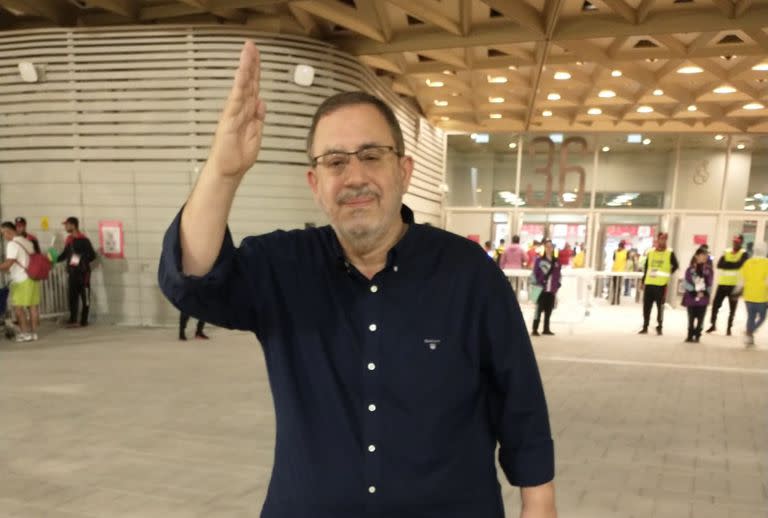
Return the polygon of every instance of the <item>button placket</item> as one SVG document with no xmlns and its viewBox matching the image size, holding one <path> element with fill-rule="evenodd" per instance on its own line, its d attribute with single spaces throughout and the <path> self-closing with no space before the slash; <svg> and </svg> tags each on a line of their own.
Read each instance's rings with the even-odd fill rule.
<svg viewBox="0 0 768 518">
<path fill-rule="evenodd" d="M 363 360 L 360 365 L 364 373 L 364 402 L 365 408 L 363 420 L 364 470 L 367 487 L 368 495 L 371 496 L 378 492 L 380 480 L 380 459 L 376 453 L 378 447 L 379 431 L 379 419 L 383 402 L 378 400 L 380 392 L 379 387 L 379 360 L 378 356 L 382 338 L 382 305 L 383 301 L 381 283 L 377 277 L 376 281 L 369 282 L 362 294 L 361 305 L 363 309 L 361 315 L 364 320 L 367 329 L 363 337 Z M 376 511 L 374 506 L 370 511 Z M 371 499 L 372 505 L 375 500 Z"/>
</svg>

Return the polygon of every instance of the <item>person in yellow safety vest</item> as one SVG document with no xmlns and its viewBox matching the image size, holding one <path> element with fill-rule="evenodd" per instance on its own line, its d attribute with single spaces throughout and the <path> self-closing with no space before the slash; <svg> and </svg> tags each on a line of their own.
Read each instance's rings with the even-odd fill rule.
<svg viewBox="0 0 768 518">
<path fill-rule="evenodd" d="M 617 248 L 614 252 L 613 256 L 612 273 L 624 273 L 626 269 L 628 254 L 625 241 L 621 240 Z M 620 302 L 623 281 L 622 277 L 614 274 L 611 278 L 610 289 L 611 305 L 618 305 Z"/>
<path fill-rule="evenodd" d="M 498 265 L 499 263 L 500 265 L 501 258 L 506 249 L 505 243 L 505 239 L 501 239 L 500 242 L 499 247 L 495 249 L 494 254 L 494 259 Z"/>
<path fill-rule="evenodd" d="M 711 333 L 716 331 L 716 326 L 717 316 L 725 298 L 727 297 L 729 302 L 729 315 L 726 335 L 731 336 L 732 328 L 738 301 L 738 294 L 734 293 L 739 280 L 739 271 L 749 258 L 749 254 L 742 248 L 743 242 L 743 235 L 739 234 L 733 238 L 732 244 L 732 248 L 727 250 L 719 260 L 717 264 L 718 272 L 718 285 L 711 311 L 711 324 L 705 333 Z"/>
<path fill-rule="evenodd" d="M 648 252 L 643 280 L 644 289 L 643 308 L 643 326 L 639 334 L 647 334 L 652 308 L 655 302 L 657 309 L 657 325 L 656 329 L 657 335 L 661 335 L 663 326 L 663 310 L 667 289 L 671 275 L 680 267 L 674 251 L 667 249 L 668 233 L 660 233 L 657 238 L 655 248 Z"/>
<path fill-rule="evenodd" d="M 746 332 L 744 341 L 747 348 L 754 347 L 754 334 L 766 319 L 766 312 L 768 308 L 768 260 L 767 256 L 768 248 L 764 242 L 754 244 L 754 255 L 744 263 L 741 272 L 743 280 L 743 295 L 746 303 L 748 316 Z"/>
</svg>

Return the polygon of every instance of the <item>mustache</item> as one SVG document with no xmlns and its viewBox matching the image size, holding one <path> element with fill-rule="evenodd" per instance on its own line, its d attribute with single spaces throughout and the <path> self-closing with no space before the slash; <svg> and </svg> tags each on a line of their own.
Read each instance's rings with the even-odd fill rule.
<svg viewBox="0 0 768 518">
<path fill-rule="evenodd" d="M 378 200 L 379 194 L 372 189 L 365 187 L 357 189 L 351 190 L 347 190 L 341 193 L 336 199 L 337 203 L 342 204 L 346 203 L 351 200 L 356 198 L 363 197 L 374 197 Z"/>
</svg>

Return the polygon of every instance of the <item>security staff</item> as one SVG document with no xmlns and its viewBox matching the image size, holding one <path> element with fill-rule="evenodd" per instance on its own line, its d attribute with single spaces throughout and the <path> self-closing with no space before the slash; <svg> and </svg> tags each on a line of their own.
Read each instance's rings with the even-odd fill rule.
<svg viewBox="0 0 768 518">
<path fill-rule="evenodd" d="M 663 310 L 667 287 L 671 276 L 679 267 L 678 261 L 673 251 L 667 248 L 668 233 L 660 233 L 657 239 L 655 249 L 648 252 L 645 264 L 645 272 L 643 280 L 644 288 L 643 313 L 644 322 L 640 334 L 647 334 L 651 312 L 654 302 L 657 307 L 657 325 L 656 329 L 657 335 L 662 335 L 663 319 Z"/>
<path fill-rule="evenodd" d="M 750 255 L 742 247 L 744 239 L 742 234 L 733 237 L 731 249 L 726 250 L 719 260 L 717 265 L 719 277 L 717 290 L 711 312 L 711 325 L 706 332 L 711 333 L 715 331 L 718 312 L 722 305 L 725 298 L 727 297 L 729 302 L 729 314 L 727 330 L 727 335 L 731 337 L 731 332 L 732 328 L 738 301 L 738 295 L 734 295 L 735 288 L 738 283 L 739 275 L 739 271 Z"/>
</svg>

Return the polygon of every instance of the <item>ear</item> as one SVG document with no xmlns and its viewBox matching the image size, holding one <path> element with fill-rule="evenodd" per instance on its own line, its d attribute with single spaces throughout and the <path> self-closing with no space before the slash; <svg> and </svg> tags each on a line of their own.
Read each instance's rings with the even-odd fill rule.
<svg viewBox="0 0 768 518">
<path fill-rule="evenodd" d="M 401 184 L 403 193 L 407 192 L 411 182 L 414 165 L 413 160 L 411 156 L 405 156 L 400 159 Z"/>
<path fill-rule="evenodd" d="M 319 183 L 319 179 L 317 174 L 314 169 L 309 169 L 306 174 L 307 176 L 307 181 L 310 188 L 312 190 L 313 196 L 316 200 L 318 199 Z"/>
</svg>

